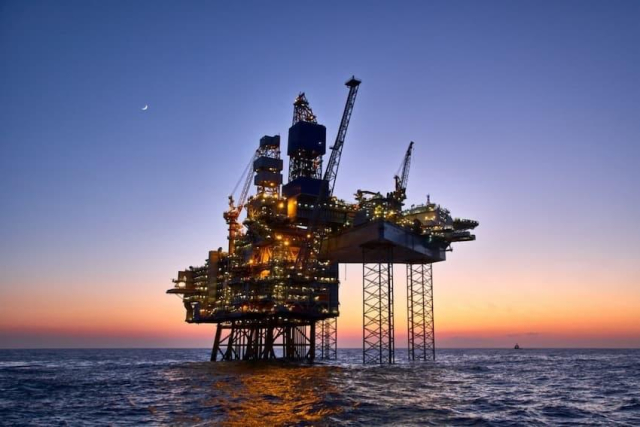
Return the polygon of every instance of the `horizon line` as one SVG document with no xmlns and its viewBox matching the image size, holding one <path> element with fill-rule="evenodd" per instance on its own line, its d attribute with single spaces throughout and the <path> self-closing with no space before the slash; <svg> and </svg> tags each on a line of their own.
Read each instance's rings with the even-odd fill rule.
<svg viewBox="0 0 640 427">
<path fill-rule="evenodd" d="M 210 351 L 210 347 L 1 347 L 0 351 L 7 350 L 206 350 Z M 636 347 L 520 347 L 520 350 L 640 350 L 640 346 Z M 437 347 L 435 351 L 442 350 L 514 350 L 514 347 Z M 359 347 L 338 347 L 338 350 L 363 350 Z M 402 347 L 396 347 L 396 352 L 399 350 L 408 350 L 408 348 Z"/>
</svg>

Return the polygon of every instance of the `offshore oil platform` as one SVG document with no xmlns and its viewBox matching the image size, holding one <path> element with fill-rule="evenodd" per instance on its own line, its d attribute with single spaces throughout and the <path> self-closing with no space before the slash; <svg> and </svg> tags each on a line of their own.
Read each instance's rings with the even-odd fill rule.
<svg viewBox="0 0 640 427">
<path fill-rule="evenodd" d="M 394 363 L 393 264 L 405 264 L 407 271 L 408 347 L 410 361 L 435 359 L 432 264 L 445 260 L 453 242 L 475 240 L 470 231 L 478 225 L 477 221 L 452 218 L 449 211 L 427 199 L 425 204 L 404 208 L 413 144 L 409 145 L 395 179 L 395 189 L 388 194 L 358 189 L 354 203 L 338 199 L 333 194 L 342 152 L 360 81 L 353 77 L 346 82 L 349 92 L 335 141 L 323 174 L 323 157 L 326 153 L 326 128 L 318 122 L 303 92 L 294 101 L 293 121 L 288 133 L 287 152 L 289 159 L 288 182 L 283 185 L 280 135 L 264 136 L 232 193 L 241 188 L 238 200 L 229 195 L 229 208 L 223 215 L 228 227 L 228 248 L 210 251 L 204 265 L 179 271 L 173 287 L 166 292 L 182 297 L 188 323 L 213 323 L 217 326 L 210 360 L 318 359 L 335 359 L 337 355 L 337 319 L 339 315 L 339 263 L 363 264 L 363 364 Z M 248 196 L 252 182 L 257 190 L 253 196 Z M 240 215 L 244 210 L 247 218 L 240 224 Z"/>
</svg>

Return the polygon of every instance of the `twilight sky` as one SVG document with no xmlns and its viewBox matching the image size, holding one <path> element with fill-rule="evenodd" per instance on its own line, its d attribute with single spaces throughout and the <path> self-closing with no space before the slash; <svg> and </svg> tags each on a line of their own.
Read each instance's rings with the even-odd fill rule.
<svg viewBox="0 0 640 427">
<path fill-rule="evenodd" d="M 0 313 L 0 347 L 209 347 L 213 337 L 213 325 L 185 325 L 182 303 L 165 293 L 178 269 L 203 263 L 208 250 L 227 245 L 223 215 L 228 196 L 262 135 L 288 132 L 294 96 L 304 90 L 316 114 L 334 139 L 347 92 L 342 83 L 353 74 L 363 80 L 349 130 L 336 187 L 337 195 L 352 201 L 356 188 L 389 191 L 408 141 L 416 141 L 408 192 L 408 204 L 423 202 L 427 193 L 456 216 L 479 220 L 476 242 L 457 244 L 445 263 L 434 265 L 437 346 L 444 347 L 500 347 L 518 342 L 527 347 L 640 347 L 640 1 L 355 2 L 45 1 L 0 1 Z M 361 266 L 341 267 L 340 347 L 361 347 Z M 406 310 L 404 268 L 396 265 L 396 347 L 406 346 Z"/>
</svg>

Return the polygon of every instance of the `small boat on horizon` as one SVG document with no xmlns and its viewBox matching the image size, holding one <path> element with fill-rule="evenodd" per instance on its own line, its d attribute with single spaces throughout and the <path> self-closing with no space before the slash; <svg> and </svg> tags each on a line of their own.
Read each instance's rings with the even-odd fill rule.
<svg viewBox="0 0 640 427">
<path fill-rule="evenodd" d="M 521 349 L 518 343 L 516 343 L 516 345 L 514 347 L 515 350 L 519 350 Z"/>
</svg>

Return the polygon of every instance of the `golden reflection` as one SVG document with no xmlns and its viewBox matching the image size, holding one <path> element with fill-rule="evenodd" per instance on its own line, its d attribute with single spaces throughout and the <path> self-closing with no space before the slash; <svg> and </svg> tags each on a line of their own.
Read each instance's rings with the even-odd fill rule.
<svg viewBox="0 0 640 427">
<path fill-rule="evenodd" d="M 224 370 L 234 379 L 227 378 L 217 381 L 212 385 L 215 390 L 215 397 L 208 400 L 207 404 L 216 405 L 225 409 L 227 416 L 221 425 L 226 426 L 273 426 L 326 422 L 328 416 L 338 413 L 340 409 L 328 403 L 325 395 L 338 392 L 329 382 L 329 376 L 339 368 L 327 366 L 307 366 L 282 362 L 275 362 L 266 364 L 240 363 L 229 364 Z"/>
</svg>

